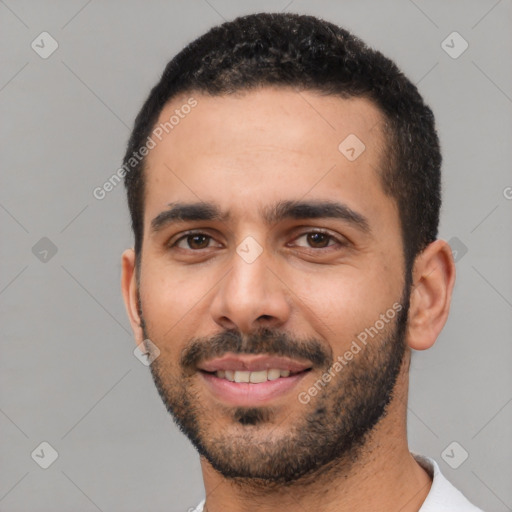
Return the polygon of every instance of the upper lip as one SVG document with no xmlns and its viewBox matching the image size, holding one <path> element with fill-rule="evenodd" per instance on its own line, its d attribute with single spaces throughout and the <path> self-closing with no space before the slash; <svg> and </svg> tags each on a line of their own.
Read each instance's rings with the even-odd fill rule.
<svg viewBox="0 0 512 512">
<path fill-rule="evenodd" d="M 204 361 L 198 364 L 198 369 L 208 372 L 215 372 L 219 370 L 244 371 L 259 371 L 271 369 L 287 370 L 293 373 L 300 372 L 309 369 L 313 367 L 312 362 L 295 360 L 287 357 L 266 355 L 262 354 L 258 355 L 242 355 L 228 354 L 221 357 Z"/>
</svg>

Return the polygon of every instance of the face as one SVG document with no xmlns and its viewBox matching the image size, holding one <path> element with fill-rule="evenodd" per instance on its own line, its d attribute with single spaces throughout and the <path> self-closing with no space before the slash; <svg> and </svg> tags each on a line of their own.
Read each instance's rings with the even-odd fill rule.
<svg viewBox="0 0 512 512">
<path fill-rule="evenodd" d="M 378 173 L 386 142 L 381 130 L 382 118 L 378 109 L 365 99 L 344 99 L 307 92 L 266 88 L 234 96 L 210 97 L 191 93 L 198 104 L 152 149 L 147 157 L 143 244 L 137 297 L 142 328 L 137 337 L 150 339 L 161 353 L 150 366 L 158 391 L 175 420 L 210 464 L 227 477 L 266 478 L 283 484 L 324 468 L 354 461 L 375 425 L 385 415 L 405 353 L 404 337 L 409 296 L 405 276 L 399 217 L 394 201 L 383 192 Z M 161 113 L 160 122 L 165 122 L 190 96 L 175 98 Z"/>
</svg>

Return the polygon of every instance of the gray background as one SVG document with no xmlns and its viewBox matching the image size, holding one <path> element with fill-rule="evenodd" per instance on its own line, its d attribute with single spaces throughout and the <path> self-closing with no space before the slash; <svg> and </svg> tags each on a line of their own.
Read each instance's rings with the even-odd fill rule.
<svg viewBox="0 0 512 512">
<path fill-rule="evenodd" d="M 34 1 L 0 0 L 0 34 L 2 49 L 0 80 L 2 183 L 0 188 L 2 341 L 0 367 L 0 511 L 185 511 L 204 495 L 198 457 L 186 439 L 177 431 L 156 393 L 149 372 L 133 355 L 134 344 L 120 294 L 120 254 L 132 242 L 123 187 L 119 185 L 100 202 L 91 193 L 118 169 L 134 117 L 168 60 L 183 46 L 215 24 L 250 12 L 283 10 L 315 14 L 348 28 L 397 62 L 420 89 L 436 114 L 444 155 L 444 204 L 440 236 L 453 242 L 458 249 L 457 280 L 450 319 L 434 348 L 413 354 L 408 422 L 411 450 L 435 457 L 445 475 L 474 502 L 488 512 L 512 510 L 511 463 L 512 459 L 511 288 L 512 216 L 511 135 L 512 130 L 511 1 L 454 1 L 273 1 L 237 2 L 232 0 L 156 1 Z M 43 440 L 58 450 L 58 459 L 45 471 L 30 456 Z M 45 30 L 60 44 L 50 58 L 42 59 L 30 45 Z M 470 454 L 457 470 L 451 468 L 440 455 L 454 440 Z M 455 60 L 440 45 L 455 30 L 469 43 L 469 48 Z M 456 445 L 450 461 L 460 461 L 463 453 Z M 58 251 L 53 256 L 47 240 L 51 240 Z"/>
</svg>

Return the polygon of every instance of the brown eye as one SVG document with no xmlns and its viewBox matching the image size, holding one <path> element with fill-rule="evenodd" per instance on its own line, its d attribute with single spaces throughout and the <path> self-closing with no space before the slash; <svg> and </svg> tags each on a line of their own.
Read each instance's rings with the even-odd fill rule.
<svg viewBox="0 0 512 512">
<path fill-rule="evenodd" d="M 336 240 L 334 236 L 324 232 L 318 231 L 310 231 L 299 236 L 295 241 L 296 245 L 300 247 L 316 249 L 322 249 L 330 247 L 337 244 L 342 245 L 341 243 Z M 305 240 L 305 244 L 303 243 L 296 243 L 300 240 Z"/>
<path fill-rule="evenodd" d="M 311 233 L 307 234 L 307 238 L 308 242 L 312 247 L 317 248 L 323 248 L 328 246 L 329 240 L 332 238 L 324 233 L 314 232 Z"/>
<path fill-rule="evenodd" d="M 198 234 L 189 235 L 184 238 L 187 242 L 189 248 L 194 249 L 203 249 L 209 246 L 210 237 L 208 235 Z"/>
<path fill-rule="evenodd" d="M 213 240 L 211 236 L 203 233 L 190 233 L 183 236 L 178 239 L 173 243 L 169 244 L 169 247 L 177 247 L 181 249 L 188 250 L 199 250 L 209 248 L 211 240 Z"/>
</svg>

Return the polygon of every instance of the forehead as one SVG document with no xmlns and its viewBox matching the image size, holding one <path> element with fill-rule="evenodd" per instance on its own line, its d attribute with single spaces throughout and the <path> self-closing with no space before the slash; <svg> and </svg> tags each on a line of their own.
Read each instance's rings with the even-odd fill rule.
<svg viewBox="0 0 512 512">
<path fill-rule="evenodd" d="M 253 203 L 261 213 L 264 202 L 275 203 L 284 200 L 296 201 L 304 197 L 331 200 L 342 198 L 349 206 L 362 205 L 367 211 L 375 209 L 376 198 L 392 203 L 383 193 L 378 175 L 385 146 L 382 114 L 372 102 L 364 98 L 344 99 L 315 92 L 280 88 L 264 88 L 233 95 L 211 96 L 192 92 L 175 98 L 163 108 L 156 126 L 160 138 L 153 136 L 155 143 L 146 160 L 146 218 L 153 218 L 171 202 L 202 201 L 214 202 L 248 217 Z"/>
<path fill-rule="evenodd" d="M 371 152 L 375 145 L 383 142 L 382 134 L 383 114 L 371 100 L 361 97 L 343 98 L 314 91 L 302 91 L 279 87 L 265 87 L 258 89 L 238 92 L 230 95 L 213 96 L 196 93 L 183 94 L 173 99 L 162 110 L 156 125 L 164 128 L 163 138 L 183 147 L 199 147 L 210 152 L 228 147 L 232 153 L 261 145 L 285 144 L 289 149 L 308 151 L 325 148 L 336 149 L 347 134 L 357 134 L 365 141 Z"/>
</svg>

